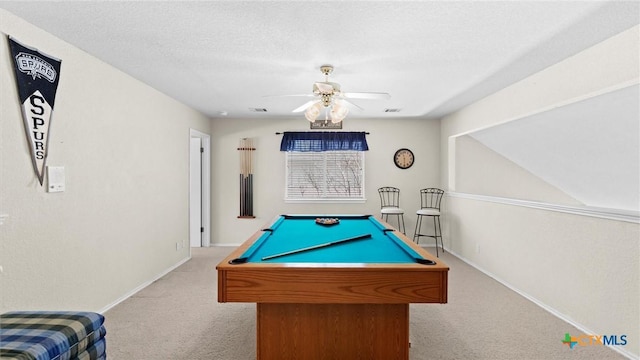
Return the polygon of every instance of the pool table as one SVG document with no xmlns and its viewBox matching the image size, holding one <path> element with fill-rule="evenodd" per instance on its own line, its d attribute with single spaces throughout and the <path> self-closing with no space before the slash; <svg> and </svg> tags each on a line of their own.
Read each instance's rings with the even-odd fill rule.
<svg viewBox="0 0 640 360">
<path fill-rule="evenodd" d="M 447 290 L 448 266 L 427 252 L 389 225 L 371 215 L 281 215 L 257 232 L 217 265 L 219 302 L 257 302 L 257 358 L 261 360 L 312 359 L 409 359 L 409 303 L 447 303 Z M 335 219 L 332 224 L 318 219 Z"/>
</svg>

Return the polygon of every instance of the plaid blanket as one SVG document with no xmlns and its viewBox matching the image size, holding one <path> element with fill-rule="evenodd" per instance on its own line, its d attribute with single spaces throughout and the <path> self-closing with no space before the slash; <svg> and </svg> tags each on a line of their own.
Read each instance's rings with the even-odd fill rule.
<svg viewBox="0 0 640 360">
<path fill-rule="evenodd" d="M 76 360 L 106 360 L 106 339 L 102 338 L 82 352 L 77 356 Z"/>
<path fill-rule="evenodd" d="M 101 355 L 106 359 L 104 341 L 96 350 L 93 346 L 106 336 L 106 330 L 103 325 L 104 321 L 104 315 L 91 312 L 45 311 L 21 311 L 19 312 L 11 312 L 0 315 L 0 359 L 51 360 L 68 360 L 75 359 L 82 355 L 82 359 L 98 359 Z M 92 348 L 92 354 L 85 353 Z M 102 354 L 97 353 L 101 346 Z"/>
</svg>

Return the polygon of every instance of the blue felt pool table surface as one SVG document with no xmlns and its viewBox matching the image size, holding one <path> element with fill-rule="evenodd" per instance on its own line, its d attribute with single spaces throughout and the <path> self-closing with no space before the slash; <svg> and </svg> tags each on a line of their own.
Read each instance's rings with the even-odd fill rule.
<svg viewBox="0 0 640 360">
<path fill-rule="evenodd" d="M 241 255 L 249 262 L 260 263 L 411 263 L 424 258 L 408 246 L 391 231 L 383 231 L 387 229 L 391 229 L 370 215 L 353 215 L 329 216 L 340 220 L 335 225 L 322 225 L 316 223 L 316 218 L 323 216 L 315 215 L 282 215 L 274 221 L 268 229 L 263 229 L 263 234 Z M 371 234 L 371 237 L 324 247 L 264 260 L 262 258 L 274 255 L 354 237 Z"/>
</svg>

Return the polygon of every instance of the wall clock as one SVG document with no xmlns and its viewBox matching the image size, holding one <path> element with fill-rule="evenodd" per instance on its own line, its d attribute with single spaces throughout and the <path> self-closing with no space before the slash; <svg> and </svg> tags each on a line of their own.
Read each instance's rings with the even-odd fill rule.
<svg viewBox="0 0 640 360">
<path fill-rule="evenodd" d="M 396 151 L 394 155 L 394 162 L 397 167 L 401 169 L 406 169 L 410 168 L 413 164 L 415 159 L 412 151 L 405 148 L 403 148 Z"/>
</svg>

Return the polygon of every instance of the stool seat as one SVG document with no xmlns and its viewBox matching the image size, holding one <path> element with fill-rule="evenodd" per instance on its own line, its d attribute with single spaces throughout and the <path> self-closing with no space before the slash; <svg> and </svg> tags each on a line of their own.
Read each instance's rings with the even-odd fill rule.
<svg viewBox="0 0 640 360">
<path fill-rule="evenodd" d="M 404 210 L 400 208 L 394 207 L 385 207 L 387 208 L 382 208 L 381 211 L 382 214 L 404 214 Z"/>
<path fill-rule="evenodd" d="M 438 216 L 440 215 L 440 211 L 436 209 L 432 209 L 424 208 L 426 209 L 421 209 L 416 212 L 417 215 L 430 216 Z"/>
</svg>

